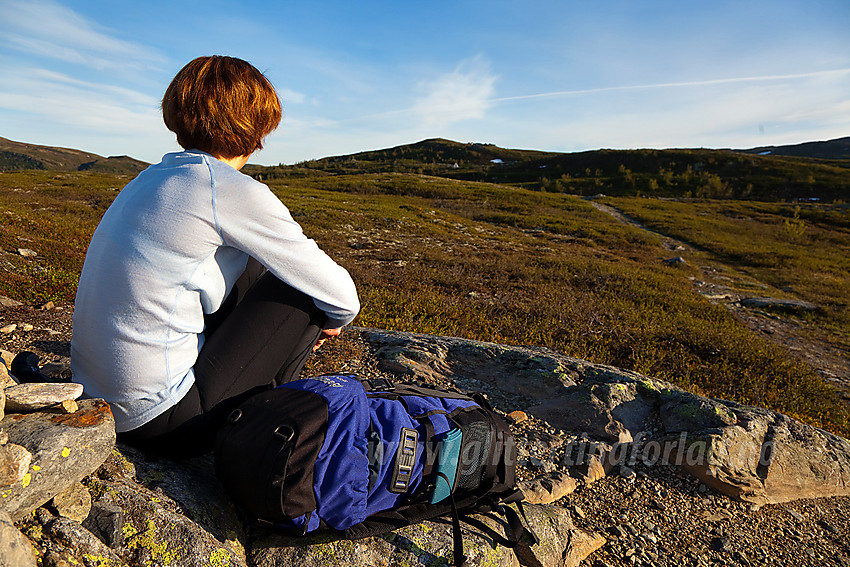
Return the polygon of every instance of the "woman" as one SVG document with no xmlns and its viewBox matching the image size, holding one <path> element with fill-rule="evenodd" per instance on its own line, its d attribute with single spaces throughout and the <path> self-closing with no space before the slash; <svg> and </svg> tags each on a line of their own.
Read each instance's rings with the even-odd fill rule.
<svg viewBox="0 0 850 567">
<path fill-rule="evenodd" d="M 161 162 L 146 169 L 123 189 L 103 217 L 91 241 L 79 282 L 73 323 L 72 364 L 75 380 L 84 385 L 87 396 L 104 398 L 112 407 L 119 438 L 147 449 L 174 456 L 208 452 L 219 424 L 235 405 L 253 393 L 296 378 L 308 354 L 352 320 L 360 306 L 351 276 L 306 237 L 287 209 L 264 184 L 238 172 L 280 122 L 281 104 L 270 82 L 248 62 L 229 57 L 213 56 L 193 59 L 173 79 L 162 100 L 163 119 L 185 151 L 166 155 Z"/>
</svg>

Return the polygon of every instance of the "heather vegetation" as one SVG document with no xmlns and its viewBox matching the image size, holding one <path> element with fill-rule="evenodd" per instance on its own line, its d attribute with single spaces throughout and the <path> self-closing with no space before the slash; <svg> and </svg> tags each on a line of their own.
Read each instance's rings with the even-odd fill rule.
<svg viewBox="0 0 850 567">
<path fill-rule="evenodd" d="M 850 430 L 847 407 L 810 367 L 740 323 L 726 308 L 712 304 L 694 291 L 693 280 L 706 277 L 701 264 L 740 269 L 752 285 L 767 285 L 772 294 L 788 287 L 825 308 L 811 316 L 813 325 L 843 333 L 847 328 L 847 281 L 848 219 L 846 209 L 816 205 L 800 207 L 758 202 L 661 201 L 656 199 L 618 198 L 607 201 L 665 234 L 675 235 L 702 248 L 693 261 L 675 268 L 660 262 L 669 255 L 661 237 L 618 221 L 579 197 L 482 182 L 396 172 L 333 174 L 303 167 L 295 174 L 264 176 L 308 234 L 351 271 L 360 289 L 363 311 L 354 324 L 508 343 L 543 345 L 576 357 L 630 369 L 670 381 L 700 393 L 773 408 L 846 435 Z M 64 173 L 31 171 L 0 174 L 0 293 L 35 304 L 49 299 L 72 301 L 88 240 L 104 210 L 129 177 L 87 172 Z M 30 260 L 14 252 L 20 247 L 35 250 L 39 256 Z"/>
</svg>

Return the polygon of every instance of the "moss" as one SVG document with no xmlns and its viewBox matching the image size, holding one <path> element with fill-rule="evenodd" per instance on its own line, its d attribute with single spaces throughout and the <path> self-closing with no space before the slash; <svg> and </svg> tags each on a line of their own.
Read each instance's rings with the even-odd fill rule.
<svg viewBox="0 0 850 567">
<path fill-rule="evenodd" d="M 157 535 L 157 529 L 152 519 L 147 518 L 144 531 L 138 531 L 131 523 L 125 523 L 122 529 L 126 546 L 130 549 L 144 548 L 149 550 L 152 559 L 158 561 L 164 565 L 167 566 L 179 558 L 179 554 L 178 550 L 169 550 L 167 541 Z"/>
<path fill-rule="evenodd" d="M 218 548 L 211 553 L 207 563 L 208 567 L 228 567 L 232 565 L 231 558 L 231 554 L 225 548 Z"/>
</svg>

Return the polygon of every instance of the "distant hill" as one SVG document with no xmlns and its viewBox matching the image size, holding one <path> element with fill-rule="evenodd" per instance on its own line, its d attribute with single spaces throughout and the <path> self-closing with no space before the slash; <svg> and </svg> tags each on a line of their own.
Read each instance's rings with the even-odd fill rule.
<svg viewBox="0 0 850 567">
<path fill-rule="evenodd" d="M 826 141 L 808 142 L 794 145 L 776 146 L 767 146 L 735 151 L 765 155 L 774 155 L 804 157 L 832 160 L 850 160 L 850 136 Z"/>
<path fill-rule="evenodd" d="M 111 173 L 134 174 L 146 168 L 150 164 L 127 156 L 117 156 L 105 157 L 95 154 L 74 149 L 44 146 L 13 141 L 0 137 L 0 171 L 13 171 L 29 169 L 35 169 L 65 171 L 81 171 L 85 170 Z"/>
<path fill-rule="evenodd" d="M 431 139 L 392 148 L 312 160 L 291 166 L 247 166 L 243 171 L 262 179 L 323 175 L 354 175 L 364 173 L 413 173 L 473 181 L 493 182 L 553 192 L 562 192 L 588 196 L 602 193 L 614 196 L 638 195 L 669 197 L 725 198 L 763 200 L 815 199 L 829 201 L 850 199 L 850 158 L 844 160 L 840 149 L 850 138 L 777 147 L 772 150 L 757 148 L 750 150 L 708 149 L 683 149 L 599 150 L 571 153 L 507 149 L 490 144 L 456 142 L 443 139 Z"/>
</svg>

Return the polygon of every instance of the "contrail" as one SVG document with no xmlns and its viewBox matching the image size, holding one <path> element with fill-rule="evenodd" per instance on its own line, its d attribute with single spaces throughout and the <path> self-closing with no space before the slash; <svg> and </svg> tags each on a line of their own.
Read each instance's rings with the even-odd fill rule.
<svg viewBox="0 0 850 567">
<path fill-rule="evenodd" d="M 848 74 L 850 68 L 836 70 L 784 75 L 772 75 L 748 77 L 716 79 L 697 81 L 623 86 L 542 93 L 504 97 L 488 99 L 488 102 L 502 102 L 543 98 L 570 96 L 611 92 L 689 87 L 752 82 L 763 82 L 781 80 L 789 80 L 823 76 Z"/>
</svg>

